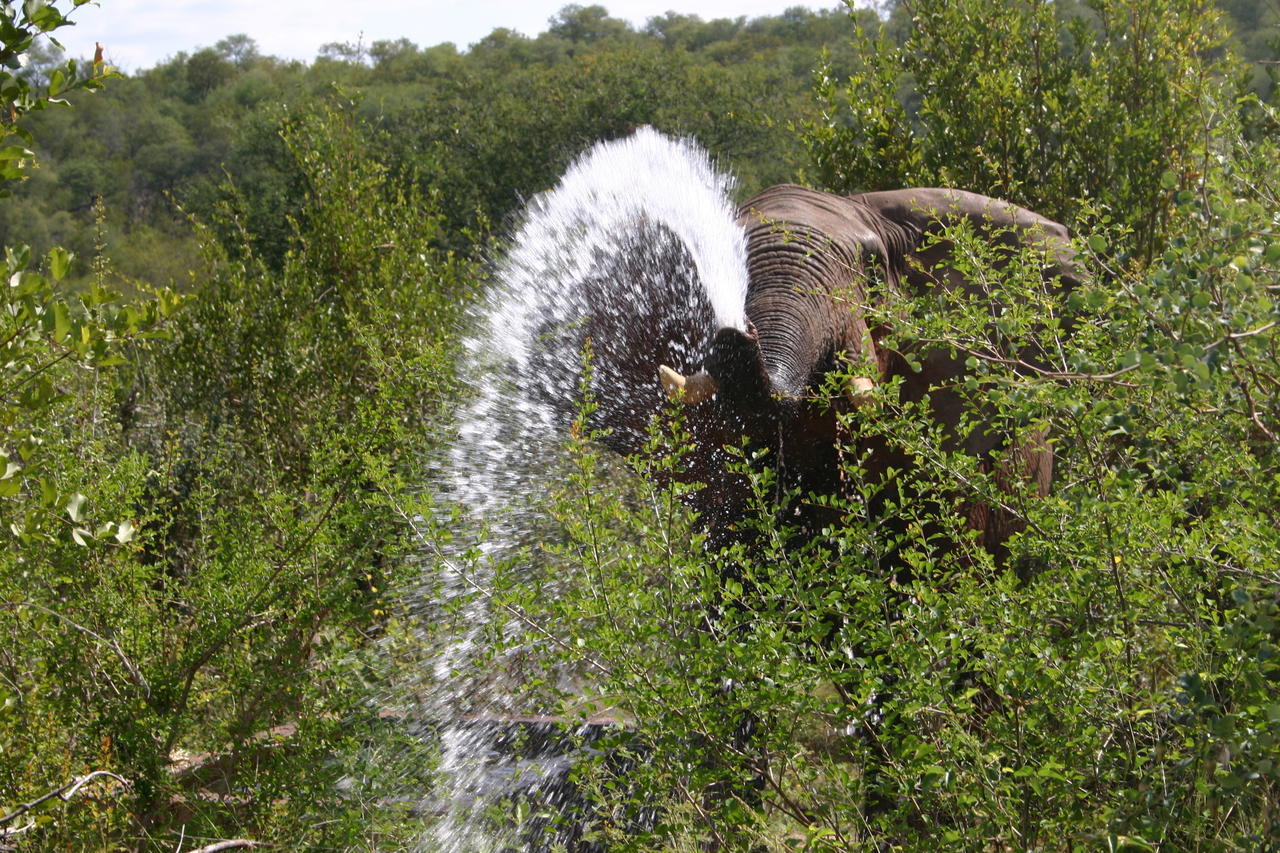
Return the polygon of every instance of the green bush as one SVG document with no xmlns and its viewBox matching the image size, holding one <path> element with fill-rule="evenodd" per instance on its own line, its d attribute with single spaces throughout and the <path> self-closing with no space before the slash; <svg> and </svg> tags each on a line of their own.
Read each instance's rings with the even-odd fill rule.
<svg viewBox="0 0 1280 853">
<path fill-rule="evenodd" d="M 1119 43 L 1090 42 L 1089 77 L 1072 78 L 1091 125 L 1098 167 L 1127 174 L 1095 186 L 1068 161 L 1059 177 L 1019 141 L 1002 185 L 993 152 L 1008 80 L 1031 77 L 1036 53 L 1017 39 L 1028 19 L 1050 27 L 1041 4 L 1016 4 L 1028 18 L 1001 24 L 1011 60 L 980 79 L 963 76 L 985 65 L 970 47 L 927 54 L 936 67 L 914 69 L 969 104 L 962 110 L 925 97 L 914 116 L 892 96 L 895 74 L 877 76 L 883 97 L 841 102 L 862 109 L 858 122 L 816 128 L 810 140 L 846 190 L 880 174 L 905 183 L 951 175 L 1093 225 L 1079 248 L 1085 283 L 1068 294 L 1044 289 L 1039 257 L 1007 258 L 959 228 L 946 234 L 982 295 L 928 293 L 892 316 L 894 347 L 942 347 L 968 359 L 961 387 L 983 420 L 1010 430 L 1049 428 L 1057 474 L 1047 498 L 1010 489 L 962 453 L 948 452 L 925 407 L 900 404 L 892 384 L 849 418 L 852 436 L 880 435 L 911 452 L 917 466 L 891 482 L 868 482 L 854 442 L 846 450 L 842 496 L 778 496 L 768 467 L 743 459 L 756 494 L 754 547 L 709 556 L 665 470 L 678 465 L 687 440 L 678 421 L 657 425 L 652 452 L 628 462 L 629 478 L 582 437 L 570 442 L 568 470 L 548 507 L 559 528 L 514 569 L 503 604 L 538 626 L 528 641 L 588 686 L 563 697 L 565 713 L 607 710 L 630 726 L 616 748 L 644 759 L 622 767 L 607 757 L 579 772 L 602 806 L 592 831 L 613 849 L 991 849 L 1266 850 L 1280 841 L 1276 638 L 1279 387 L 1276 286 L 1280 265 L 1280 175 L 1275 140 L 1247 142 L 1206 48 L 1214 37 L 1197 5 L 1191 19 L 1142 18 L 1173 7 L 1130 8 L 1145 44 L 1170 58 L 1139 75 L 1121 62 Z M 1003 571 L 966 536 L 959 515 L 965 503 L 1000 499 L 1024 521 Z M 962 1 L 910 5 L 936 46 L 979 33 L 984 16 Z M 842 519 L 814 538 L 802 537 L 776 509 L 795 499 L 827 501 Z M 1103 36 L 1077 22 L 1045 33 L 1041 44 Z M 1194 127 L 1160 118 L 1195 107 Z M 647 830 L 631 819 L 646 807 L 655 817 Z"/>
<path fill-rule="evenodd" d="M 451 393 L 452 327 L 475 284 L 473 265 L 436 248 L 440 218 L 435 200 L 400 192 L 367 153 L 347 105 L 290 115 L 280 132 L 306 183 L 307 222 L 295 224 L 283 268 L 273 272 L 246 241 L 227 250 L 205 232 L 206 264 L 184 300 L 165 292 L 125 302 L 107 291 L 110 267 L 102 257 L 86 292 L 52 300 L 49 281 L 28 271 L 25 252 L 9 252 L 10 349 L 23 355 L 6 369 L 4 519 L 10 543 L 0 561 L 0 792 L 0 832 L 17 832 L 30 849 L 80 847 L 155 849 L 243 835 L 296 847 L 406 844 L 416 830 L 380 800 L 399 779 L 371 776 L 366 761 L 381 760 L 393 742 L 417 752 L 369 707 L 369 691 L 388 676 L 369 640 L 399 634 L 390 591 L 410 578 L 412 541 L 401 514 Z M 43 796 L 101 770 L 66 802 Z M 48 260 L 51 280 L 65 274 L 69 259 L 57 249 Z M 233 195 L 223 233 L 236 234 Z"/>
<path fill-rule="evenodd" d="M 984 418 L 1014 425 L 1050 424 L 1058 468 L 1055 489 L 1046 499 L 1010 491 L 961 453 L 949 453 L 922 408 L 899 405 L 890 386 L 875 409 L 854 411 L 850 435 L 880 434 L 913 452 L 919 468 L 894 481 L 904 494 L 952 495 L 952 501 L 889 501 L 878 515 L 869 510 L 885 483 L 867 482 L 852 444 L 842 471 L 850 490 L 831 502 L 842 521 L 811 541 L 787 526 L 769 470 L 743 464 L 755 483 L 757 546 L 709 556 L 668 474 L 686 440 L 678 421 L 657 430 L 652 452 L 631 461 L 627 479 L 582 436 L 571 443 L 568 469 L 549 506 L 558 531 L 518 564 L 503 602 L 539 626 L 529 639 L 547 658 L 575 669 L 588 688 L 565 696 L 567 714 L 608 711 L 634 728 L 616 747 L 645 757 L 619 775 L 615 756 L 581 772 L 607 808 L 594 831 L 615 849 L 697 849 L 699 844 L 847 850 L 891 843 L 905 849 L 985 849 L 994 844 L 1040 849 L 1259 849 L 1276 841 L 1277 633 L 1277 417 L 1276 306 L 1269 288 L 1280 266 L 1274 152 L 1268 144 L 1222 161 L 1198 195 L 1171 191 L 1172 245 L 1150 268 L 1108 274 L 1101 254 L 1090 282 L 1064 300 L 1045 292 L 1034 257 L 992 274 L 988 247 L 960 231 L 946 235 L 984 271 L 991 301 L 1035 308 L 991 324 L 986 302 L 957 294 L 921 299 L 894 330 L 899 346 L 945 346 L 970 354 L 965 389 Z M 965 536 L 957 508 L 962 502 L 997 499 L 1016 508 L 1028 526 L 1011 541 L 1010 570 L 1001 572 Z M 644 807 L 657 808 L 657 825 L 646 834 L 627 822 Z M 1012 369 L 1003 356 L 1013 349 L 1040 370 Z"/>
<path fill-rule="evenodd" d="M 1164 234 L 1168 198 L 1161 175 L 1173 174 L 1180 189 L 1196 185 L 1210 153 L 1205 117 L 1215 115 L 1229 85 L 1221 14 L 1205 0 L 1088 0 L 1082 3 L 955 0 L 916 0 L 901 4 L 907 29 L 898 44 L 887 30 L 854 29 L 860 64 L 845 82 L 820 68 L 815 89 L 823 115 L 807 126 L 806 138 L 820 183 L 836 191 L 853 192 L 912 186 L 951 186 L 1004 198 L 1062 222 L 1075 222 L 1085 204 L 1102 204 L 1133 230 L 1125 245 L 1147 259 Z"/>
</svg>

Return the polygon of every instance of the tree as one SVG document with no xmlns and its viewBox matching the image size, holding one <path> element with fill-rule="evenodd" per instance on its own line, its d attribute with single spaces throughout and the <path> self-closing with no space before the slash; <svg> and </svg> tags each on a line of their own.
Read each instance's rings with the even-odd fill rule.
<svg viewBox="0 0 1280 853">
<path fill-rule="evenodd" d="M 598 5 L 584 6 L 576 4 L 571 4 L 564 7 L 555 15 L 548 19 L 548 35 L 562 38 L 575 44 L 588 44 L 631 34 L 631 27 L 626 21 L 609 17 L 606 7 Z"/>
<path fill-rule="evenodd" d="M 1202 0 L 1164 0 L 1154 3 L 1096 0 L 1085 5 L 1087 15 L 1065 14 L 1061 3 L 1011 1 L 998 7 L 953 0 L 916 0 L 901 4 L 911 23 L 900 47 L 872 28 L 856 30 L 861 64 L 844 86 L 826 73 L 818 79 L 823 119 L 810 125 L 811 150 L 823 183 L 846 192 L 912 185 L 956 185 L 1017 202 L 1061 221 L 1074 221 L 1084 200 L 1104 206 L 1134 230 L 1130 245 L 1145 258 L 1156 252 L 1166 204 L 1162 176 L 1170 172 L 1186 187 L 1202 172 L 1207 152 L 1202 117 L 1204 104 L 1216 102 L 1225 80 L 1220 60 L 1226 37 L 1213 6 Z"/>
<path fill-rule="evenodd" d="M 219 50 L 206 48 L 191 55 L 186 61 L 186 80 L 192 102 L 196 102 L 202 99 L 218 88 L 230 81 L 234 74 L 234 67 Z"/>
<path fill-rule="evenodd" d="M 239 69 L 244 70 L 251 66 L 261 58 L 257 43 L 251 38 L 244 34 L 233 34 L 220 40 L 215 44 L 214 49 Z"/>
</svg>

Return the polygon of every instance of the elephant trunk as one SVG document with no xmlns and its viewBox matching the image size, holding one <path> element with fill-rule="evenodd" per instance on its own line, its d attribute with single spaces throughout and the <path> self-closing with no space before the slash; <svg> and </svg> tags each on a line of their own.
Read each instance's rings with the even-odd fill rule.
<svg viewBox="0 0 1280 853">
<path fill-rule="evenodd" d="M 813 393 L 825 372 L 856 365 L 875 370 L 875 353 L 865 314 L 866 262 L 824 235 L 793 224 L 780 238 L 775 225 L 758 225 L 749 230 L 751 287 L 745 304 L 748 317 L 760 328 L 759 352 L 775 393 L 802 398 Z M 866 395 L 873 381 L 862 377 L 851 390 L 851 395 Z"/>
<path fill-rule="evenodd" d="M 714 378 L 726 403 L 736 407 L 769 405 L 773 398 L 775 389 L 761 351 L 759 334 L 753 324 L 749 323 L 745 331 L 729 327 L 720 329 L 713 338 L 709 353 L 704 362 L 704 370 Z"/>
</svg>

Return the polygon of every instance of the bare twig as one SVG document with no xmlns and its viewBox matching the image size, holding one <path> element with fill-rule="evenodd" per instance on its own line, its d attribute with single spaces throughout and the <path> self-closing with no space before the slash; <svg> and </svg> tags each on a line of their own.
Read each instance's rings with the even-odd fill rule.
<svg viewBox="0 0 1280 853">
<path fill-rule="evenodd" d="M 189 853 L 217 853 L 228 850 L 266 847 L 268 845 L 264 843 L 248 839 L 232 839 L 215 842 L 189 851 Z"/>
<path fill-rule="evenodd" d="M 29 821 L 28 823 L 20 827 L 11 829 L 0 826 L 0 842 L 16 838 L 34 828 L 37 824 L 33 821 Z M 13 850 L 17 848 L 6 844 L 0 845 L 0 851 Z"/>
<path fill-rule="evenodd" d="M 475 591 L 498 607 L 561 648 L 580 656 L 591 666 L 603 674 L 612 675 L 611 669 L 590 656 L 583 654 L 530 617 L 518 608 L 497 600 L 493 592 L 479 583 L 453 561 L 447 557 L 435 542 L 418 531 L 421 539 L 428 544 L 434 554 L 446 567 Z M 402 517 L 408 518 L 402 511 Z"/>
<path fill-rule="evenodd" d="M 98 770 L 81 777 L 76 777 L 57 788 L 29 802 L 21 804 L 9 813 L 0 817 L 0 838 L 4 838 L 19 832 L 24 832 L 30 827 L 24 827 L 13 832 L 6 830 L 3 826 L 51 799 L 57 797 L 67 802 L 86 784 L 100 777 L 109 777 L 126 786 L 130 784 L 122 777 L 109 771 Z"/>
<path fill-rule="evenodd" d="M 939 338 L 920 338 L 919 342 L 925 344 L 935 344 L 953 347 L 960 352 L 986 362 L 1025 370 L 1041 378 L 1066 381 L 1112 381 L 1124 375 L 1138 370 L 1142 365 L 1135 364 L 1106 373 L 1087 373 L 1050 370 L 1022 359 L 1002 357 L 966 346 L 957 341 Z M 1127 387 L 1131 387 L 1129 383 L 1118 383 Z"/>
</svg>

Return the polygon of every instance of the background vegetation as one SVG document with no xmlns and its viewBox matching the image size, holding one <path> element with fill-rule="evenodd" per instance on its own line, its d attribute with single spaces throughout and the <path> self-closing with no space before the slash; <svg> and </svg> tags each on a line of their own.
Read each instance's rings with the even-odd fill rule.
<svg viewBox="0 0 1280 853">
<path fill-rule="evenodd" d="M 584 765 L 582 784 L 613 803 L 591 829 L 613 849 L 788 848 L 1262 849 L 1280 840 L 1277 683 L 1280 366 L 1277 362 L 1280 176 L 1272 98 L 1278 10 L 1264 2 L 1093 0 L 1083 3 L 904 0 L 880 10 L 710 21 L 669 13 L 638 31 L 597 7 L 567 6 L 537 39 L 499 30 L 468 50 L 401 42 L 327 46 L 312 64 L 274 60 L 237 35 L 124 79 L 95 61 L 67 62 L 40 33 L 56 33 L 64 14 L 46 2 L 0 3 L 0 84 L 10 120 L 0 124 L 0 240 L 7 248 L 0 419 L 0 847 L 170 849 L 240 835 L 292 848 L 397 848 L 418 830 L 394 785 L 427 784 L 393 762 L 427 771 L 418 745 L 371 706 L 386 658 L 413 623 L 396 596 L 413 584 L 413 544 L 401 520 L 460 393 L 451 374 L 461 309 L 483 286 L 482 259 L 526 195 L 547 187 L 585 144 L 647 124 L 696 137 L 751 190 L 795 178 L 845 192 L 916 183 L 944 183 L 1010 198 L 1074 225 L 1090 283 L 1069 295 L 1045 291 L 1032 258 L 994 276 L 986 249 L 952 234 L 1003 315 L 974 302 L 925 300 L 895 329 L 901 343 L 953 347 L 970 359 L 966 389 L 1009 425 L 1052 424 L 1059 476 L 1049 498 L 1003 494 L 885 388 L 875 416 L 850 416 L 918 452 L 920 489 L 1015 502 L 1028 528 L 1012 545 L 1022 576 L 997 571 L 983 552 L 918 538 L 884 542 L 885 521 L 850 499 L 841 525 L 807 542 L 776 516 L 769 472 L 754 464 L 760 548 L 707 556 L 676 495 L 646 474 L 679 462 L 679 424 L 670 424 L 626 485 L 589 440 L 571 440 L 565 488 L 549 500 L 548 571 L 594 579 L 551 598 L 525 583 L 507 598 L 603 666 L 599 701 L 622 704 L 649 759 L 620 779 Z M 888 503 L 898 527 L 951 520 L 948 506 Z M 845 475 L 868 495 L 878 490 L 850 455 Z M 628 817 L 627 798 L 655 816 L 642 832 Z M 1010 370 L 1009 353 L 1034 354 L 1038 372 Z"/>
</svg>

